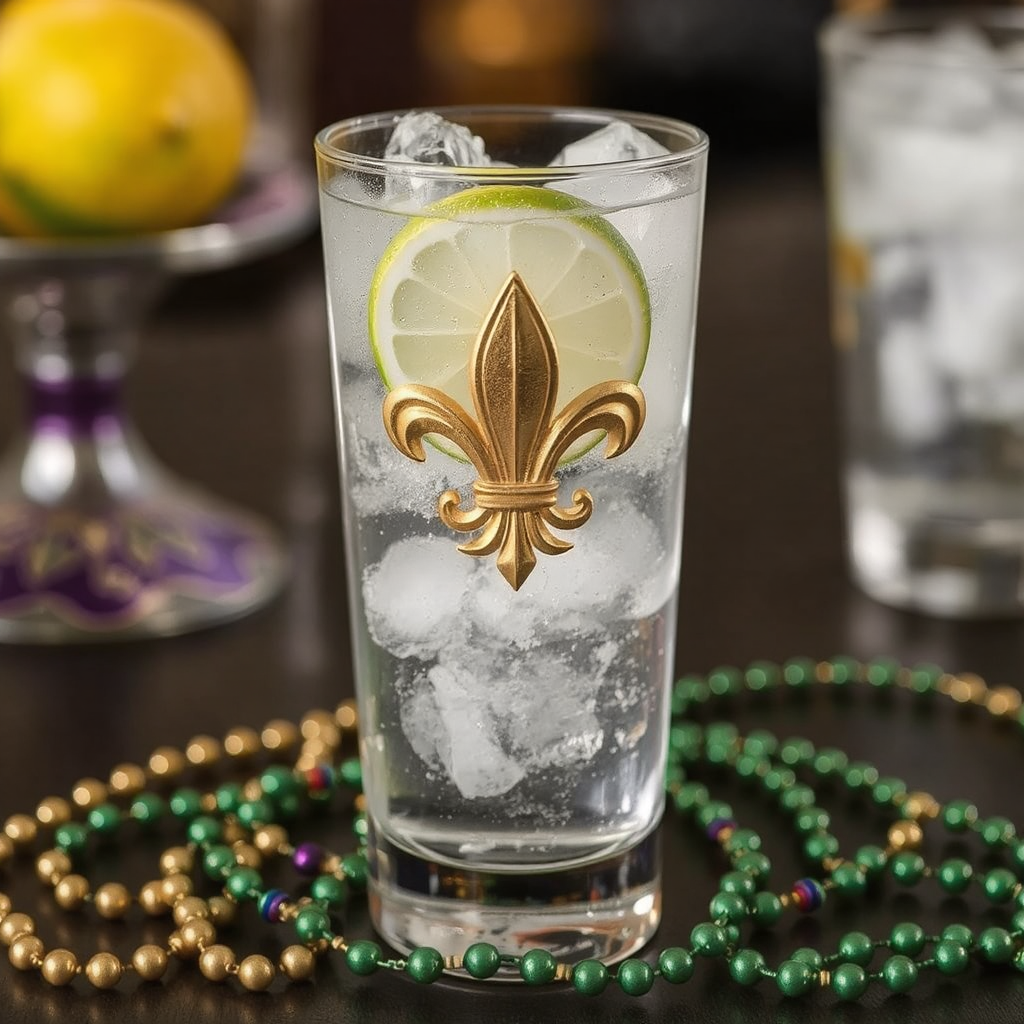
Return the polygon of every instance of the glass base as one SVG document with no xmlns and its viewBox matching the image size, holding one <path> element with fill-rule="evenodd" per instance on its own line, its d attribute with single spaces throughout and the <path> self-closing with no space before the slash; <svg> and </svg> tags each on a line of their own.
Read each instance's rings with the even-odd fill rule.
<svg viewBox="0 0 1024 1024">
<path fill-rule="evenodd" d="M 69 507 L 45 508 L 26 502 L 0 502 L 0 642 L 62 643 L 173 635 L 237 618 L 266 602 L 278 589 L 284 577 L 284 560 L 270 530 L 252 517 L 188 490 L 113 506 L 100 515 Z"/>
<path fill-rule="evenodd" d="M 369 905 L 375 928 L 387 943 L 404 954 L 419 946 L 433 946 L 445 956 L 458 956 L 475 942 L 491 942 L 504 955 L 520 955 L 534 948 L 546 949 L 564 963 L 575 963 L 592 957 L 611 964 L 632 955 L 650 940 L 659 925 L 661 910 L 660 859 L 657 833 L 650 833 L 631 849 L 593 863 L 554 870 L 513 873 L 479 870 L 430 860 L 389 843 L 377 831 L 371 839 Z M 518 979 L 518 973 L 510 970 L 504 975 L 511 980 Z"/>
</svg>

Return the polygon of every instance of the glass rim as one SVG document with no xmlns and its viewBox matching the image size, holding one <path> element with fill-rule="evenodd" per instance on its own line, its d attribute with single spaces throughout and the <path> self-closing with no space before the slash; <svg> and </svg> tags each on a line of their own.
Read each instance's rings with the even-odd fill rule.
<svg viewBox="0 0 1024 1024">
<path fill-rule="evenodd" d="M 551 181 L 589 176 L 614 176 L 679 167 L 698 160 L 706 154 L 709 144 L 707 133 L 691 123 L 665 116 L 605 108 L 531 105 L 458 105 L 391 110 L 339 120 L 316 132 L 314 147 L 319 157 L 335 166 L 357 172 L 382 174 L 409 173 L 413 168 L 417 177 L 429 179 L 457 179 L 478 183 L 539 180 Z M 613 121 L 624 121 L 640 129 L 660 129 L 690 142 L 686 148 L 656 156 L 623 161 L 551 166 L 493 167 L 438 165 L 368 156 L 351 152 L 333 142 L 339 135 L 385 127 L 407 112 L 429 110 L 459 124 L 461 118 L 486 116 L 508 120 L 529 118 L 551 121 L 591 121 L 595 130 Z"/>
<path fill-rule="evenodd" d="M 909 10 L 887 9 L 866 13 L 835 13 L 826 18 L 819 30 L 817 38 L 819 50 L 826 57 L 864 57 L 871 53 L 878 39 L 960 25 L 1019 31 L 1024 40 L 1024 10 L 1003 7 L 983 6 L 945 6 Z M 922 67 L 969 68 L 981 66 L 977 59 L 944 52 L 939 54 L 902 55 L 896 56 L 884 54 L 878 58 L 888 63 Z M 994 48 L 991 56 L 996 65 L 1003 68 L 1024 67 L 1024 54 L 1008 59 Z"/>
</svg>

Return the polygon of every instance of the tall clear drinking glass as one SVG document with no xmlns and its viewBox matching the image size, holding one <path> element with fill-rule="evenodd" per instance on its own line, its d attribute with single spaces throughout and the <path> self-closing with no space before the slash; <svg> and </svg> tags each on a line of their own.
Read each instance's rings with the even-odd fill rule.
<svg viewBox="0 0 1024 1024">
<path fill-rule="evenodd" d="M 669 685 L 673 667 L 694 324 L 707 141 L 697 128 L 665 118 L 587 110 L 464 108 L 433 114 L 379 114 L 324 128 L 317 142 L 362 758 L 370 824 L 371 910 L 377 930 L 399 950 L 427 944 L 452 957 L 479 940 L 510 954 L 541 946 L 567 959 L 623 957 L 649 939 L 660 918 L 659 860 L 654 832 L 662 811 Z"/>
</svg>

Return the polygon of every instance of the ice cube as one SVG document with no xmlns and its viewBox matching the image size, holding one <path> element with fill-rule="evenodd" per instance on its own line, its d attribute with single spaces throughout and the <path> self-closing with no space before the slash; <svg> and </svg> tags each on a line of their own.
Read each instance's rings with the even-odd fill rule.
<svg viewBox="0 0 1024 1024">
<path fill-rule="evenodd" d="M 892 322 L 879 342 L 879 391 L 880 413 L 892 434 L 905 444 L 918 445 L 938 440 L 951 424 L 951 409 L 949 387 L 931 355 L 931 343 L 926 329 L 920 321 L 905 320 Z"/>
<path fill-rule="evenodd" d="M 499 738 L 495 717 L 489 705 L 490 689 L 480 683 L 480 677 L 460 667 L 440 663 L 429 669 L 428 678 L 433 689 L 440 720 L 444 727 L 449 741 L 446 766 L 452 781 L 464 797 L 472 799 L 500 796 L 513 788 L 526 775 L 526 769 L 504 751 Z"/>
<path fill-rule="evenodd" d="M 612 121 L 596 131 L 564 147 L 550 162 L 550 166 L 578 166 L 636 160 L 668 154 L 669 150 L 645 133 L 624 121 Z"/>
<path fill-rule="evenodd" d="M 440 180 L 417 174 L 414 168 L 400 166 L 399 162 L 457 167 L 485 167 L 491 164 L 482 139 L 464 126 L 449 121 L 432 111 L 412 111 L 398 119 L 385 149 L 384 159 L 397 162 L 388 171 L 385 192 L 385 204 L 398 208 L 420 207 L 466 187 L 463 183 L 450 180 Z"/>
<path fill-rule="evenodd" d="M 449 538 L 428 536 L 403 539 L 391 545 L 377 564 L 365 571 L 362 592 L 370 634 L 378 645 L 399 658 L 412 657 L 427 659 L 435 656 L 449 640 L 448 635 L 456 629 L 472 576 L 477 568 L 474 560 L 459 551 Z"/>
</svg>

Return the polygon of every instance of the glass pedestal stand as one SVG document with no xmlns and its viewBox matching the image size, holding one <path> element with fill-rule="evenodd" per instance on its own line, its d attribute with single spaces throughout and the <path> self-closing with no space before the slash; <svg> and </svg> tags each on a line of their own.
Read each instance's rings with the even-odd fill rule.
<svg viewBox="0 0 1024 1024">
<path fill-rule="evenodd" d="M 172 275 L 227 267 L 271 252 L 296 240 L 316 223 L 316 186 L 306 169 L 284 168 L 249 178 L 212 223 L 141 238 L 95 242 L 36 241 L 0 237 L 0 330 L 9 335 L 27 396 L 24 428 L 0 462 L 0 641 L 56 643 L 176 634 L 244 615 L 270 599 L 284 577 L 284 558 L 271 530 L 254 516 L 232 508 L 183 483 L 155 460 L 125 414 L 119 397 L 141 325 Z"/>
</svg>

